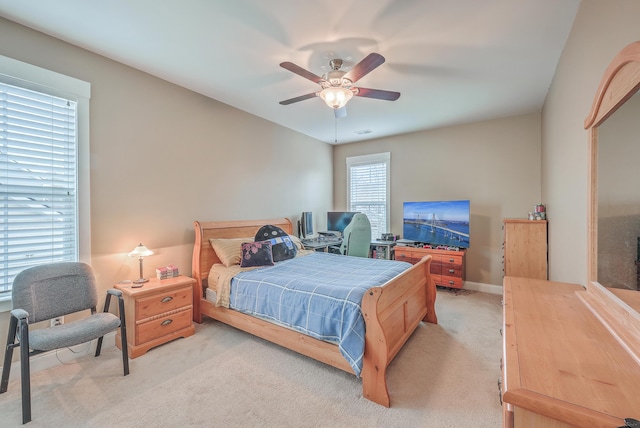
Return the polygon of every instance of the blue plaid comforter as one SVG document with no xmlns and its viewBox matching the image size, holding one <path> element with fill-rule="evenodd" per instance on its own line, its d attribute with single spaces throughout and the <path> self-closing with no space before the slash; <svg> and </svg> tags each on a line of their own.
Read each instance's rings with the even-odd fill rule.
<svg viewBox="0 0 640 428">
<path fill-rule="evenodd" d="M 360 258 L 324 253 L 314 253 L 309 255 L 282 261 L 273 266 L 243 272 L 235 276 L 231 282 L 230 308 L 288 327 L 317 339 L 337 343 L 342 354 L 347 360 L 358 377 L 361 373 L 364 353 L 365 324 L 361 309 L 361 301 L 366 290 L 373 286 L 380 286 L 412 266 L 407 262 Z"/>
</svg>

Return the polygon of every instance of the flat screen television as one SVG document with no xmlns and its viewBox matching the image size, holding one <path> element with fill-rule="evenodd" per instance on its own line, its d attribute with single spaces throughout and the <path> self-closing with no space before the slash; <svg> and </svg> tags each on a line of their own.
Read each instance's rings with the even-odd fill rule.
<svg viewBox="0 0 640 428">
<path fill-rule="evenodd" d="M 470 200 L 457 200 L 455 201 L 435 201 L 413 202 L 403 202 L 403 239 L 425 244 L 469 248 L 469 234 Z"/>
<path fill-rule="evenodd" d="M 300 221 L 299 226 L 300 230 L 299 231 L 299 238 L 310 238 L 314 234 L 313 225 L 313 221 L 312 212 L 302 212 Z"/>
<path fill-rule="evenodd" d="M 338 232 L 342 235 L 346 227 L 351 221 L 353 217 L 357 212 L 349 212 L 335 211 L 333 212 L 327 212 L 327 230 L 330 232 Z"/>
</svg>

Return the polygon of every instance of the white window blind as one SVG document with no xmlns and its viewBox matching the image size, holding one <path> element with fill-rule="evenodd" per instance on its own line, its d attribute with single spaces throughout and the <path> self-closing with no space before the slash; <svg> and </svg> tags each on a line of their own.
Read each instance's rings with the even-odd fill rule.
<svg viewBox="0 0 640 428">
<path fill-rule="evenodd" d="M 348 183 L 348 202 L 350 211 L 363 212 L 368 216 L 372 229 L 372 239 L 379 239 L 382 233 L 386 233 L 389 228 L 389 174 L 390 152 L 370 155 L 351 157 L 347 157 Z"/>
<path fill-rule="evenodd" d="M 10 292 L 13 279 L 18 273 L 28 267 L 45 263 L 78 260 L 77 211 L 77 102 L 8 84 L 0 83 L 0 296 Z"/>
</svg>

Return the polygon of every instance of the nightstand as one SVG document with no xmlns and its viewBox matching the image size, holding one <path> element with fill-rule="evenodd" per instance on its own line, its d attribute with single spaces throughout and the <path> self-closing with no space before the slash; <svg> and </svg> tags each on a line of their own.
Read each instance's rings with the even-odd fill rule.
<svg viewBox="0 0 640 428">
<path fill-rule="evenodd" d="M 179 276 L 161 280 L 152 278 L 140 288 L 132 288 L 133 283 L 129 284 L 116 284 L 115 288 L 122 291 L 125 303 L 125 311 L 129 358 L 135 358 L 145 353 L 152 348 L 180 337 L 187 337 L 194 334 L 195 328 L 192 323 L 193 315 L 192 302 L 194 278 Z M 116 335 L 116 345 L 121 348 L 120 329 Z"/>
</svg>

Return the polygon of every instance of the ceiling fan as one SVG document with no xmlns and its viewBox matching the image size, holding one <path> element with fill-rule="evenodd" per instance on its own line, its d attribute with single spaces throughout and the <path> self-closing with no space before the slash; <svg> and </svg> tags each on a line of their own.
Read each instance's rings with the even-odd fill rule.
<svg viewBox="0 0 640 428">
<path fill-rule="evenodd" d="M 400 97 L 400 93 L 391 91 L 358 87 L 352 86 L 361 78 L 385 62 L 385 58 L 381 54 L 371 53 L 347 72 L 340 69 L 343 63 L 342 59 L 332 59 L 329 63 L 331 69 L 321 77 L 290 62 L 282 62 L 280 66 L 320 85 L 322 90 L 282 101 L 280 101 L 280 105 L 287 105 L 315 97 L 320 97 L 330 107 L 334 109 L 337 118 L 346 116 L 345 105 L 353 96 L 357 96 L 391 101 L 395 101 Z"/>
</svg>

